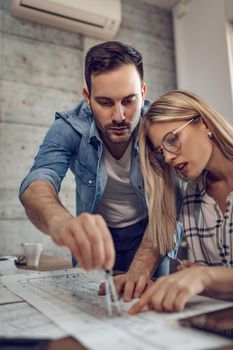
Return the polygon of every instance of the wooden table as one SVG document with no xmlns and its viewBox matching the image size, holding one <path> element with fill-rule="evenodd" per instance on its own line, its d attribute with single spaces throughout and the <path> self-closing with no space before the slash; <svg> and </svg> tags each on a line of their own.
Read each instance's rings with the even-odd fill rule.
<svg viewBox="0 0 233 350">
<path fill-rule="evenodd" d="M 42 254 L 40 257 L 39 266 L 37 267 L 32 267 L 24 265 L 20 266 L 18 266 L 19 268 L 27 270 L 44 271 L 58 270 L 61 269 L 72 268 L 72 266 L 71 261 L 68 260 L 63 258 L 52 256 L 50 256 Z"/>
</svg>

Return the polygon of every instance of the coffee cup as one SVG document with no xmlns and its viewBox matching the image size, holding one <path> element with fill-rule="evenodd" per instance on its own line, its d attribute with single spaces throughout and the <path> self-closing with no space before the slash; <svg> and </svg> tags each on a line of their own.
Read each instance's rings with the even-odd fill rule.
<svg viewBox="0 0 233 350">
<path fill-rule="evenodd" d="M 43 249 L 43 244 L 41 243 L 24 243 L 22 244 L 26 261 L 27 266 L 38 266 L 41 253 Z"/>
</svg>

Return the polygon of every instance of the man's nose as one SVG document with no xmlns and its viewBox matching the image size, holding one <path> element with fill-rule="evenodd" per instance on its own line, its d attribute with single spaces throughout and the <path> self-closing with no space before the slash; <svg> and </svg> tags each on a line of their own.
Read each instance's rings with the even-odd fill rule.
<svg viewBox="0 0 233 350">
<path fill-rule="evenodd" d="M 117 123 L 121 123 L 124 119 L 125 121 L 125 114 L 124 107 L 120 104 L 115 104 L 112 113 L 112 121 Z"/>
</svg>

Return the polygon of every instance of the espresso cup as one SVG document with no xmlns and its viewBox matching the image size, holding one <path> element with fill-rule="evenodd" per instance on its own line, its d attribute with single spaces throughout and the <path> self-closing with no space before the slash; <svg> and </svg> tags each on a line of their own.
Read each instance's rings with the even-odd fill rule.
<svg viewBox="0 0 233 350">
<path fill-rule="evenodd" d="M 24 243 L 22 244 L 27 266 L 38 266 L 41 253 L 43 249 L 43 247 L 42 243 Z"/>
</svg>

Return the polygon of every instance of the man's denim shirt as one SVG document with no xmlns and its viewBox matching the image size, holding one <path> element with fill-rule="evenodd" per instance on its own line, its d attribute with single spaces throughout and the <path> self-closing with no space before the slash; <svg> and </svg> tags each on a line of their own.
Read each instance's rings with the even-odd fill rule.
<svg viewBox="0 0 233 350">
<path fill-rule="evenodd" d="M 55 121 L 48 131 L 36 157 L 33 165 L 29 173 L 20 186 L 20 200 L 23 193 L 30 183 L 36 180 L 46 180 L 52 183 L 58 194 L 61 184 L 69 167 L 75 176 L 76 186 L 76 211 L 77 215 L 86 212 L 93 213 L 99 200 L 101 199 L 107 182 L 107 174 L 103 155 L 103 143 L 99 135 L 91 110 L 87 106 L 83 100 L 75 109 L 62 112 L 55 115 Z M 139 164 L 139 159 L 137 135 L 138 126 L 134 133 L 134 138 L 131 157 L 130 177 L 131 183 L 140 201 L 145 207 L 145 213 L 147 210 L 146 199 L 144 193 L 143 180 Z M 142 110 L 142 115 L 150 104 L 147 100 Z"/>
</svg>

